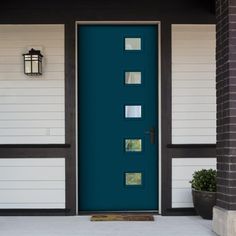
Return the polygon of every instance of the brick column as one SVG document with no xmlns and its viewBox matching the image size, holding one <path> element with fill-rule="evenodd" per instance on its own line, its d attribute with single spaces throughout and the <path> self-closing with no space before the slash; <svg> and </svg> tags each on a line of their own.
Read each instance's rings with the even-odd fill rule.
<svg viewBox="0 0 236 236">
<path fill-rule="evenodd" d="M 217 102 L 217 205 L 214 209 L 213 220 L 213 228 L 216 233 L 223 236 L 236 236 L 236 227 L 233 222 L 236 220 L 236 145 L 236 0 L 216 0 L 216 21 L 217 19 L 216 30 L 217 38 L 216 45 L 216 59 L 217 63 L 216 76 Z"/>
</svg>

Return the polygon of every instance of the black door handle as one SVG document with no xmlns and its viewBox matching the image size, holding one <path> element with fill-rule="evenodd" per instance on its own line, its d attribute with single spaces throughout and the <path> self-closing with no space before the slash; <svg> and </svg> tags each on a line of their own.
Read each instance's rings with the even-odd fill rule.
<svg viewBox="0 0 236 236">
<path fill-rule="evenodd" d="M 151 130 L 150 131 L 146 131 L 145 134 L 149 134 L 150 136 L 150 142 L 151 144 L 155 144 L 155 128 L 153 127 L 149 129 Z"/>
</svg>

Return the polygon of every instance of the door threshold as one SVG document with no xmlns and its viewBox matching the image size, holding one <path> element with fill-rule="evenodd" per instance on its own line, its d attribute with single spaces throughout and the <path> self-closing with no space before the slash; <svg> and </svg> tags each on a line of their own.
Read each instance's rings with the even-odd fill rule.
<svg viewBox="0 0 236 236">
<path fill-rule="evenodd" d="M 148 214 L 159 215 L 159 211 L 155 210 L 145 210 L 141 211 L 80 211 L 79 210 L 78 215 L 93 215 L 97 214 L 95 215 L 104 214 Z"/>
</svg>

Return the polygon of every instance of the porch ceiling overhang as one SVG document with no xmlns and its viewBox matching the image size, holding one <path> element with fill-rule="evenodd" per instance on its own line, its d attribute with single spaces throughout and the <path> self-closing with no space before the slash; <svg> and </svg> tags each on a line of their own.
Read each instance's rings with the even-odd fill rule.
<svg viewBox="0 0 236 236">
<path fill-rule="evenodd" d="M 188 9 L 204 9 L 211 12 L 215 12 L 215 0 L 180 0 L 176 1 L 170 0 L 147 0 L 143 1 L 131 0 L 115 0 L 111 1 L 107 0 L 79 0 L 75 1 L 69 0 L 70 1 L 65 1 L 49 0 L 51 1 L 42 0 L 37 2 L 29 0 L 21 1 L 14 0 L 10 1 L 5 1 L 1 3 L 1 8 L 17 8 L 21 9 L 44 8 L 73 8 L 88 7 L 93 4 L 100 5 L 106 7 L 110 7 L 119 6 L 125 4 L 130 8 L 131 7 L 135 8 L 138 6 L 143 5 L 148 6 L 149 3 L 151 6 L 155 5 L 159 9 L 164 9 L 162 10 L 170 9 L 184 11 Z"/>
</svg>

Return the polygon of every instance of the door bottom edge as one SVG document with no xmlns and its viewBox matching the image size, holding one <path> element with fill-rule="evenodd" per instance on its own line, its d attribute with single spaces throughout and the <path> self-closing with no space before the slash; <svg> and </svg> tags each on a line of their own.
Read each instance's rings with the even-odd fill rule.
<svg viewBox="0 0 236 236">
<path fill-rule="evenodd" d="M 142 210 L 140 211 L 78 211 L 78 215 L 85 215 L 102 214 L 150 214 L 159 215 L 159 211 L 157 210 Z"/>
</svg>

